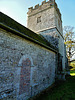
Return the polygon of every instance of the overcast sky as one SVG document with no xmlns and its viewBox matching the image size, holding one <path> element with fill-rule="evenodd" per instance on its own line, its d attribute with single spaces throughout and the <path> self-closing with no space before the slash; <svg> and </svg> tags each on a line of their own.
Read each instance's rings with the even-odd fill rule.
<svg viewBox="0 0 75 100">
<path fill-rule="evenodd" d="M 23 25 L 26 26 L 27 20 L 27 14 L 28 8 L 35 5 L 39 3 L 40 5 L 43 0 L 0 0 L 0 11 L 6 14 L 14 19 Z M 68 25 L 73 26 L 75 27 L 75 0 L 56 0 L 57 3 L 61 13 L 62 13 L 62 17 L 63 25 L 64 26 Z M 47 1 L 49 0 L 45 0 Z"/>
</svg>

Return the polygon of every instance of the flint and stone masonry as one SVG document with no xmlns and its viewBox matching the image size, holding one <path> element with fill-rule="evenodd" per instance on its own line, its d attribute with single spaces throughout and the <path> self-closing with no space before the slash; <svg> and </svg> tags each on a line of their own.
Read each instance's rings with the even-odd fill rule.
<svg viewBox="0 0 75 100">
<path fill-rule="evenodd" d="M 50 1 L 45 2 L 47 1 L 43 1 L 41 5 L 37 5 L 33 8 L 34 7 L 29 8 L 29 10 L 27 14 L 28 14 L 27 26 L 28 28 L 36 33 L 41 35 L 49 42 L 55 47 L 59 49 L 59 53 L 61 54 L 62 58 L 62 67 L 64 72 L 65 68 L 65 56 L 64 47 L 65 49 L 64 45 L 64 41 L 62 27 L 62 20 L 60 11 L 56 3 L 55 4 L 55 0 L 48 0 Z"/>
<path fill-rule="evenodd" d="M 25 27 L 21 25 L 6 15 L 0 12 L 0 100 L 27 100 L 27 99 L 32 97 L 35 96 L 40 93 L 44 90 L 51 86 L 55 82 L 55 78 L 59 77 L 62 78 L 65 76 L 64 73 L 62 77 L 62 75 L 58 75 L 58 71 L 60 73 L 64 71 L 65 67 L 65 63 L 64 49 L 63 35 L 62 30 L 62 26 L 61 15 L 59 10 L 54 0 L 51 0 L 47 1 L 43 1 L 41 5 L 36 5 L 35 8 L 31 7 L 30 9 L 29 7 L 28 18 L 28 28 Z"/>
<path fill-rule="evenodd" d="M 47 88 L 49 86 L 53 84 L 55 80 L 55 67 L 56 62 L 55 57 L 56 57 L 56 53 L 45 48 L 40 46 L 41 45 L 36 44 L 14 34 L 5 30 L 1 29 L 0 30 L 0 84 L 0 98 L 6 98 L 7 100 L 26 100 L 26 99 L 35 95 L 39 93 L 43 90 Z M 10 99 L 9 98 L 10 96 Z M 16 99 L 13 99 L 14 98 Z"/>
</svg>

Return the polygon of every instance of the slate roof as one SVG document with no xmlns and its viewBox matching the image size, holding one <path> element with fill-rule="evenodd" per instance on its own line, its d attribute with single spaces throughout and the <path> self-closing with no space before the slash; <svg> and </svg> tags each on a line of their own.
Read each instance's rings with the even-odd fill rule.
<svg viewBox="0 0 75 100">
<path fill-rule="evenodd" d="M 46 39 L 39 35 L 30 30 L 24 26 L 14 20 L 8 16 L 4 14 L 1 12 L 0 13 L 0 27 L 8 31 L 12 32 L 12 33 L 22 37 L 30 40 L 37 43 L 42 46 L 44 46 L 44 47 L 53 51 L 57 53 L 58 51 L 58 49 L 52 46 Z"/>
</svg>

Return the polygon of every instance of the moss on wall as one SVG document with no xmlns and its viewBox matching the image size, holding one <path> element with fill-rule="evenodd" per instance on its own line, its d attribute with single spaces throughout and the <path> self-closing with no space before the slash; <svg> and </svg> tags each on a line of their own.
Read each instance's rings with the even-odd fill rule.
<svg viewBox="0 0 75 100">
<path fill-rule="evenodd" d="M 20 24 L 11 18 L 1 12 L 0 13 L 0 24 L 2 24 L 12 29 L 17 31 L 18 32 L 22 33 L 22 34 L 27 36 L 39 42 L 52 48 L 56 50 L 58 49 L 54 47 L 48 42 L 46 42 L 48 41 L 44 39 L 46 38 L 44 38 L 30 30 L 24 26 Z M 19 34 L 18 33 L 18 35 L 19 35 Z"/>
</svg>

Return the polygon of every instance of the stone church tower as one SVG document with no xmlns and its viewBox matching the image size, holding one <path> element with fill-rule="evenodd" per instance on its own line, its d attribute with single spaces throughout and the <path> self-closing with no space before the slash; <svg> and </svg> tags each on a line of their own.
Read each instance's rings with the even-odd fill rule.
<svg viewBox="0 0 75 100">
<path fill-rule="evenodd" d="M 48 0 L 46 3 L 46 0 L 44 0 L 40 6 L 39 4 L 35 5 L 34 9 L 33 7 L 29 8 L 29 10 L 27 14 L 28 14 L 28 18 L 27 25 L 28 28 L 36 33 L 41 35 L 49 42 L 55 47 L 58 48 L 61 60 L 62 71 L 63 70 L 64 72 L 65 66 L 65 60 L 64 45 L 64 41 L 62 27 L 62 23 L 61 14 L 58 8 L 56 2 L 55 4 L 55 0 Z"/>
</svg>

